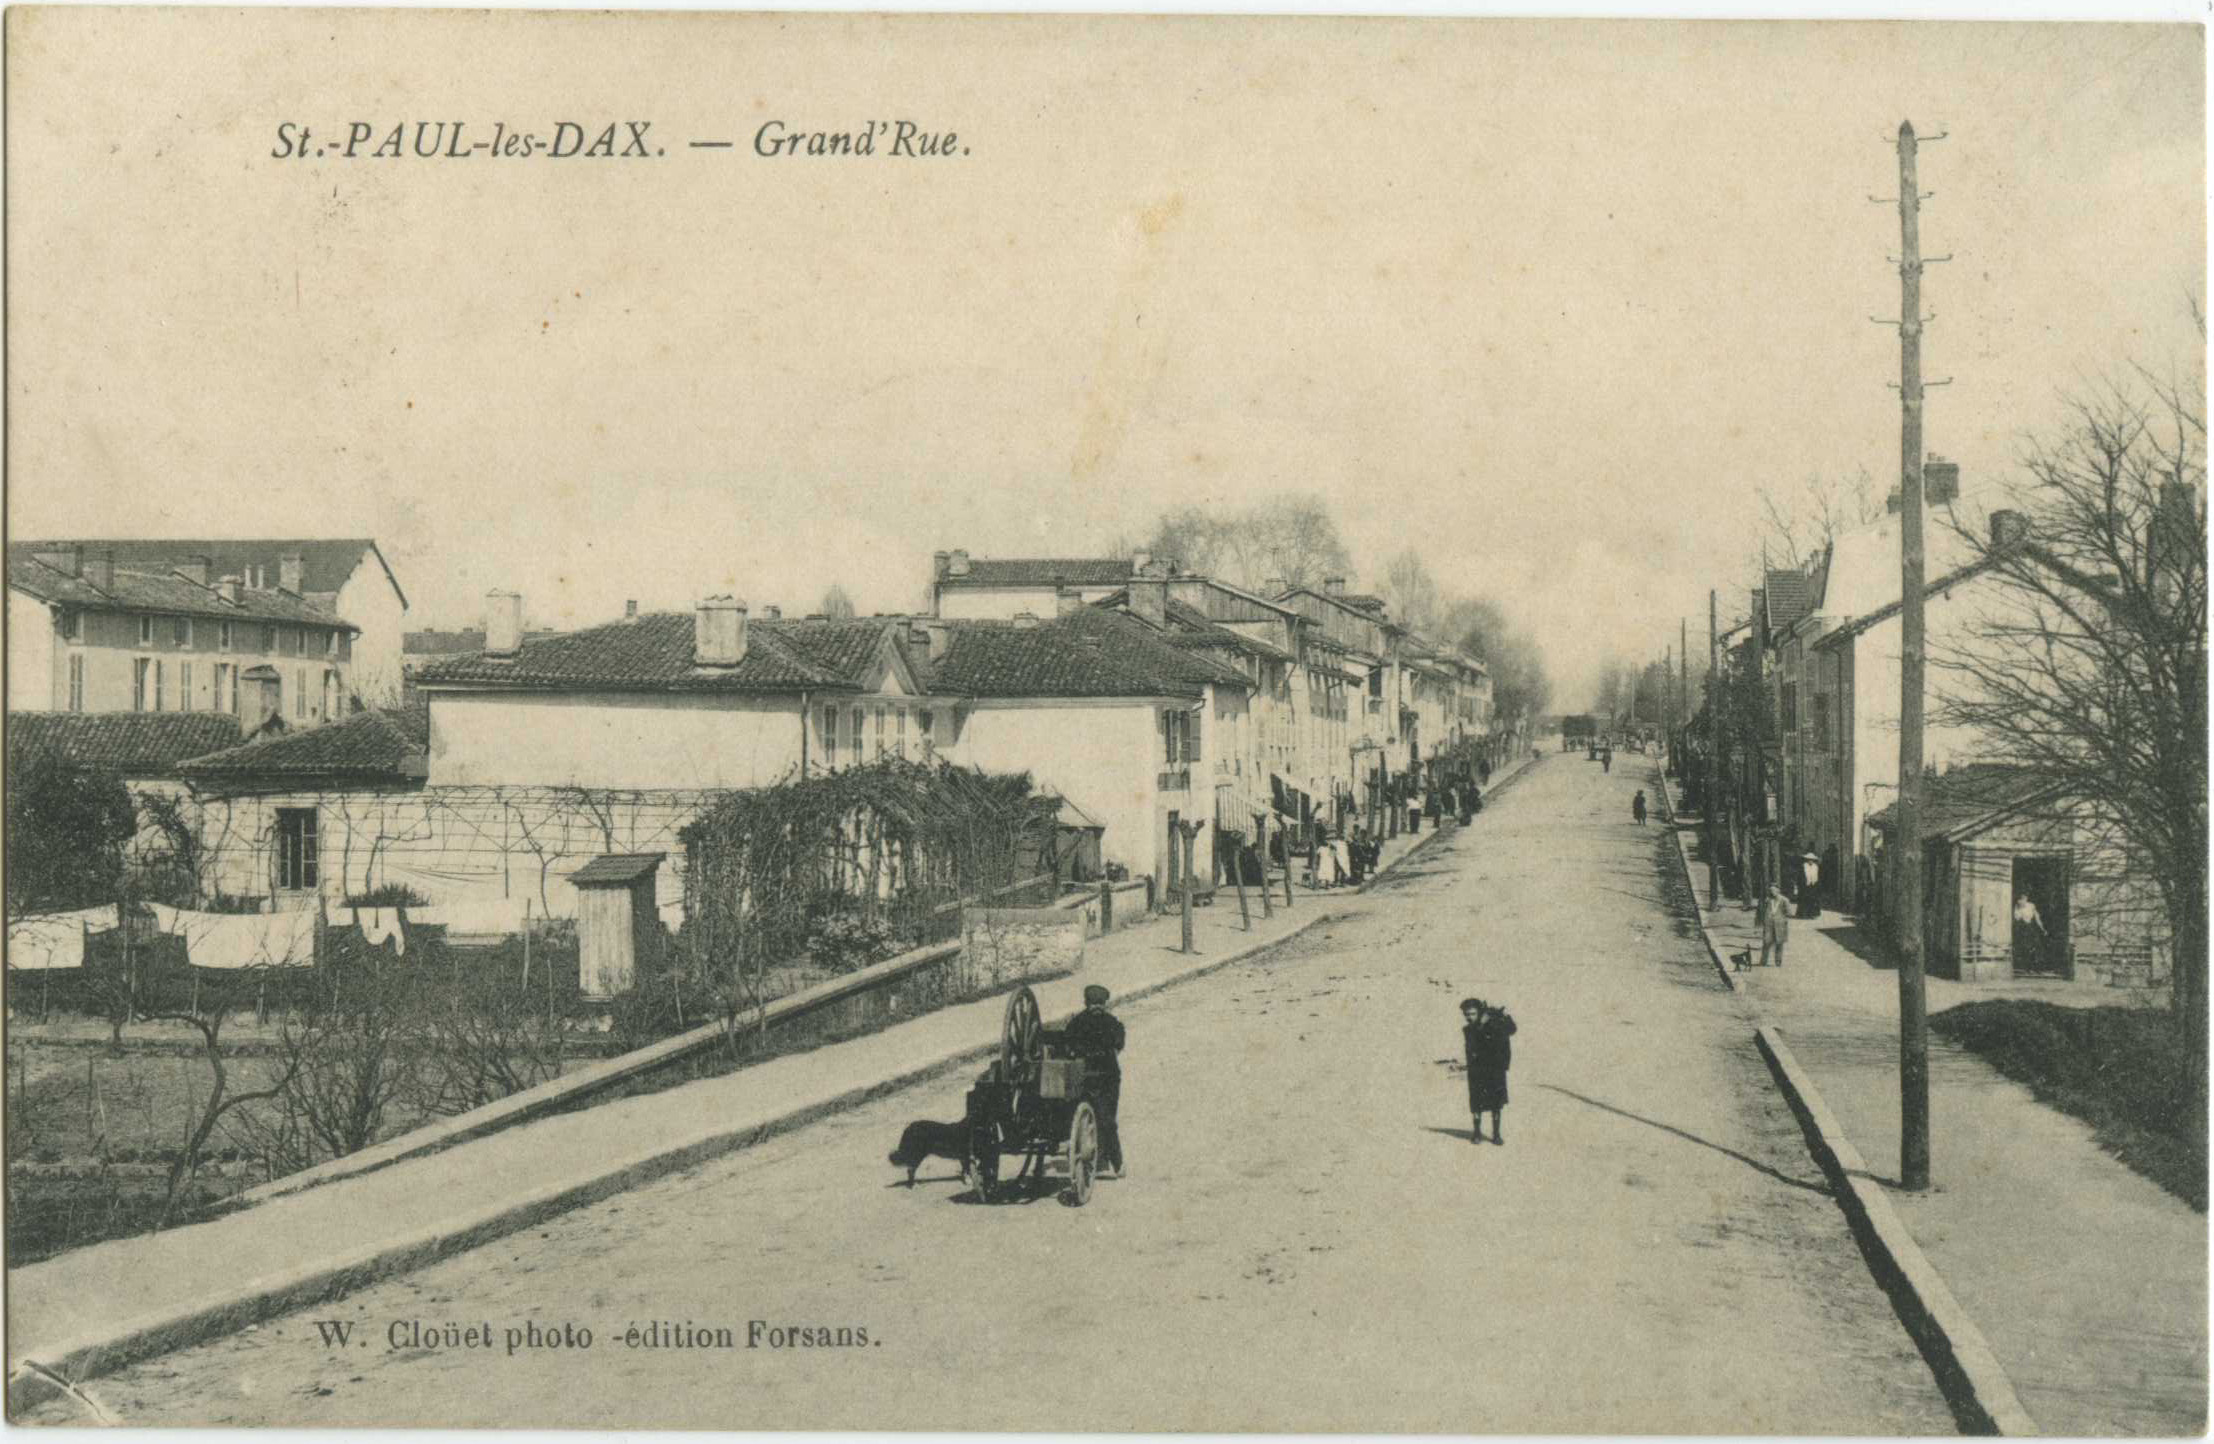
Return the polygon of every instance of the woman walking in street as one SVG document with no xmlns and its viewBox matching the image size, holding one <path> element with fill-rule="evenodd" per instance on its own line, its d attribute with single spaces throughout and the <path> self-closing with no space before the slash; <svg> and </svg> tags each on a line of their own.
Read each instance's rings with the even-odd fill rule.
<svg viewBox="0 0 2214 1444">
<path fill-rule="evenodd" d="M 1502 1145 L 1501 1118 L 1508 1099 L 1507 1073 L 1511 1063 L 1511 1036 L 1517 1031 L 1516 1024 L 1503 1008 L 1493 1008 L 1478 998 L 1463 999 L 1461 1008 L 1464 1019 L 1464 1049 L 1470 1110 L 1472 1114 L 1472 1143 L 1483 1143 L 1482 1116 L 1487 1111 L 1493 1115 L 1493 1143 Z"/>
<path fill-rule="evenodd" d="M 1632 804 L 1632 811 L 1634 822 L 1639 826 L 1644 826 L 1647 819 L 1647 803 L 1645 793 L 1640 789 L 1635 795 Z"/>
</svg>

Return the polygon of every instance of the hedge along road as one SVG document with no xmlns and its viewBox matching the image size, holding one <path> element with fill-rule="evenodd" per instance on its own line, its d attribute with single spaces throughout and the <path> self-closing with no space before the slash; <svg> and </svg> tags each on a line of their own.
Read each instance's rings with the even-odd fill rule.
<svg viewBox="0 0 2214 1444">
<path fill-rule="evenodd" d="M 1952 1417 L 1861 1260 L 1750 1040 L 1750 1029 L 1677 915 L 1661 828 L 1631 826 L 1628 802 L 1641 777 L 1551 757 L 1466 831 L 1426 851 L 1337 921 L 1277 950 L 1131 1005 L 1123 1107 L 1131 1177 L 1100 1182 L 1089 1205 L 968 1203 L 951 1164 L 931 1162 L 911 1192 L 884 1159 L 907 1120 L 960 1116 L 963 1082 L 930 1082 L 365 1292 L 94 1381 L 89 1391 L 123 1423 L 641 1427 L 1928 1434 L 1952 1431 Z M 1455 1004 L 1469 993 L 1509 1005 L 1520 1023 L 1503 1146 L 1470 1142 Z M 78 1407 L 61 1399 L 34 1416 L 58 1422 Z"/>
</svg>

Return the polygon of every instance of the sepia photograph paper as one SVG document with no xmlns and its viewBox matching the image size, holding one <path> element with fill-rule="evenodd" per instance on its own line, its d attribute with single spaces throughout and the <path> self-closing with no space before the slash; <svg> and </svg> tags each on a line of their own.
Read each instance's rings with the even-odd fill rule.
<svg viewBox="0 0 2214 1444">
<path fill-rule="evenodd" d="M 14 7 L 5 14 L 6 1373 L 15 1425 L 1418 1434 L 2199 1436 L 2207 1427 L 2206 49 L 2201 23 Z"/>
</svg>

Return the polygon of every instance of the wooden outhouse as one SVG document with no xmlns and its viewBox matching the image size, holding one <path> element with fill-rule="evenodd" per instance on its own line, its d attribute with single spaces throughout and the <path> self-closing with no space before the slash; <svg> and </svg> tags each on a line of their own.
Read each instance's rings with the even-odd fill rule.
<svg viewBox="0 0 2214 1444">
<path fill-rule="evenodd" d="M 666 853 L 640 854 L 612 854 L 599 857 L 569 876 L 578 893 L 577 926 L 581 993 L 588 999 L 605 1000 L 631 989 L 643 968 L 655 964 L 662 937 L 656 905 L 657 871 Z"/>
</svg>

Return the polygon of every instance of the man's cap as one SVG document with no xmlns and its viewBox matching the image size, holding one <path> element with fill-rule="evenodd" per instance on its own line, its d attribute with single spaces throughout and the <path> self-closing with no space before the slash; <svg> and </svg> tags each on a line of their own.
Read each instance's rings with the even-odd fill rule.
<svg viewBox="0 0 2214 1444">
<path fill-rule="evenodd" d="M 1088 1004 L 1104 1004 L 1109 1000 L 1110 992 L 1105 986 L 1097 984 L 1089 984 L 1083 990 L 1084 1001 Z"/>
</svg>

